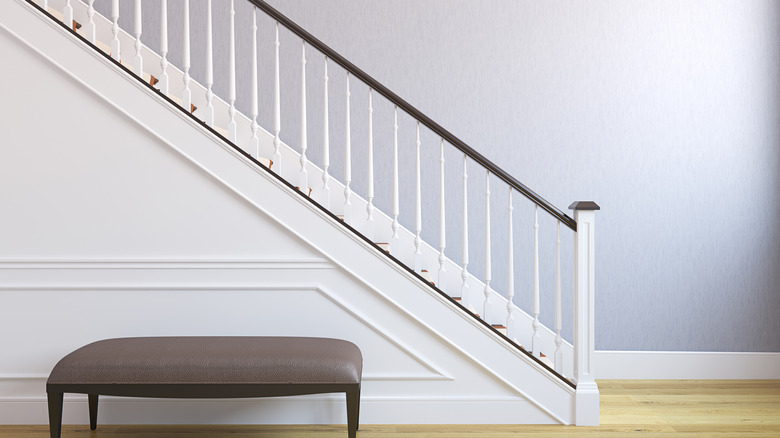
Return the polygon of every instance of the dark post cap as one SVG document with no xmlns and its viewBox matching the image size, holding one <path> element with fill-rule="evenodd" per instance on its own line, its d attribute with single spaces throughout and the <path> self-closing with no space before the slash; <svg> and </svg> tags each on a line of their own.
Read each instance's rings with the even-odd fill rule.
<svg viewBox="0 0 780 438">
<path fill-rule="evenodd" d="M 568 208 L 571 210 L 600 210 L 599 205 L 592 201 L 579 201 L 571 204 Z"/>
</svg>

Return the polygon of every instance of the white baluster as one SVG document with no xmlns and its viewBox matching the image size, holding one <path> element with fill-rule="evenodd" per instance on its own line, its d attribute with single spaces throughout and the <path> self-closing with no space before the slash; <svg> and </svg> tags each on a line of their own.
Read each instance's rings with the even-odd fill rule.
<svg viewBox="0 0 780 438">
<path fill-rule="evenodd" d="M 414 260 L 414 270 L 419 274 L 422 270 L 422 253 L 421 249 L 422 243 L 421 236 L 422 220 L 421 187 L 421 173 L 420 150 L 421 143 L 420 140 L 420 133 L 419 122 L 418 120 L 416 130 L 416 150 L 415 173 L 415 236 L 414 243 L 415 247 Z"/>
<path fill-rule="evenodd" d="M 532 325 L 533 329 L 532 342 L 532 353 L 539 358 L 541 345 L 541 325 L 538 318 L 540 305 L 539 288 L 539 266 L 538 243 L 538 205 L 534 205 L 534 223 L 533 228 L 534 232 L 533 249 L 533 265 L 532 282 L 533 296 L 532 311 L 533 321 Z"/>
<path fill-rule="evenodd" d="M 63 9 L 63 22 L 68 28 L 73 29 L 73 9 L 70 0 L 66 0 Z"/>
<path fill-rule="evenodd" d="M 463 201 L 462 220 L 463 224 L 462 231 L 462 254 L 461 259 L 462 267 L 461 304 L 468 309 L 472 307 L 468 286 L 468 272 L 467 268 L 469 263 L 469 246 L 468 223 L 468 207 L 467 182 L 468 178 L 467 171 L 467 157 L 464 152 L 463 161 L 463 172 L 462 176 L 463 182 Z"/>
<path fill-rule="evenodd" d="M 228 139 L 235 144 L 237 140 L 237 123 L 235 118 L 236 110 L 235 106 L 236 96 L 236 84 L 235 65 L 236 61 L 235 50 L 235 15 L 234 0 L 231 0 L 229 16 L 230 16 L 229 35 L 229 90 L 228 95 L 229 111 L 228 134 Z"/>
<path fill-rule="evenodd" d="M 330 177 L 328 172 L 329 164 L 329 114 L 328 91 L 328 79 L 327 65 L 328 59 L 325 55 L 324 62 L 323 90 L 323 172 L 322 176 L 323 186 L 323 193 L 321 203 L 326 209 L 330 209 L 330 196 L 329 181 Z"/>
<path fill-rule="evenodd" d="M 85 32 L 87 40 L 94 45 L 96 41 L 96 25 L 94 19 L 95 12 L 94 5 L 94 0 L 88 0 L 88 22 L 85 27 Z"/>
<path fill-rule="evenodd" d="M 373 155 L 374 151 L 373 140 L 373 117 L 372 94 L 372 89 L 369 88 L 368 103 L 368 141 L 367 186 L 367 200 L 368 200 L 366 208 L 367 214 L 367 220 L 366 227 L 363 234 L 370 240 L 374 240 L 374 230 L 375 224 L 373 215 L 374 211 L 373 199 L 374 197 L 374 174 Z"/>
<path fill-rule="evenodd" d="M 440 290 L 445 291 L 446 283 L 446 269 L 445 265 L 446 259 L 445 255 L 446 241 L 445 198 L 445 186 L 444 165 L 445 161 L 444 154 L 444 139 L 440 137 L 440 187 L 439 220 L 439 257 L 438 255 L 439 267 L 437 285 Z"/>
<path fill-rule="evenodd" d="M 305 67 L 306 63 L 305 54 L 305 41 L 302 41 L 301 74 L 301 143 L 300 169 L 298 186 L 301 191 L 308 194 L 308 182 L 306 166 L 307 162 L 306 152 L 308 146 L 307 142 L 306 89 L 306 76 Z"/>
<path fill-rule="evenodd" d="M 351 139 L 350 116 L 350 99 L 349 76 L 349 72 L 346 73 L 346 99 L 345 122 L 345 186 L 344 193 L 345 197 L 344 210 L 344 221 L 348 224 L 352 224 L 351 187 L 350 189 L 351 177 Z"/>
<path fill-rule="evenodd" d="M 118 24 L 119 10 L 119 0 L 112 0 L 111 18 L 112 20 L 112 31 L 113 37 L 111 43 L 111 55 L 114 60 L 120 61 L 120 43 L 118 38 L 119 28 Z"/>
<path fill-rule="evenodd" d="M 561 347 L 562 343 L 561 331 L 562 329 L 562 313 L 561 290 L 561 273 L 560 250 L 560 220 L 558 220 L 556 230 L 556 276 L 555 299 L 555 332 L 556 330 L 555 342 L 556 348 L 554 356 L 554 370 L 562 374 L 563 364 L 563 355 Z"/>
<path fill-rule="evenodd" d="M 578 227 L 574 235 L 574 379 L 576 383 L 575 404 L 575 424 L 579 426 L 594 426 L 599 424 L 599 391 L 595 379 L 594 343 L 595 313 L 595 211 L 601 209 L 595 202 L 575 202 L 569 208 L 574 210 L 574 219 Z"/>
<path fill-rule="evenodd" d="M 48 0 L 40 0 L 39 3 L 41 7 L 44 11 L 47 11 L 48 7 Z"/>
<path fill-rule="evenodd" d="M 507 331 L 507 337 L 511 340 L 517 339 L 517 324 L 515 314 L 516 307 L 513 302 L 513 298 L 515 294 L 514 273 L 513 226 L 513 206 L 512 187 L 509 187 L 508 204 L 508 240 L 507 263 L 507 319 L 506 323 Z"/>
<path fill-rule="evenodd" d="M 136 52 L 134 61 L 135 73 L 138 77 L 143 78 L 143 60 L 141 52 L 142 48 L 141 38 L 142 32 L 142 11 L 141 0 L 135 0 L 135 7 L 134 26 L 135 44 L 134 42 Z"/>
<path fill-rule="evenodd" d="M 274 138 L 273 142 L 274 148 L 274 152 L 272 158 L 273 165 L 277 174 L 281 175 L 281 156 L 280 147 L 281 143 L 279 135 L 281 128 L 280 90 L 280 75 L 279 71 L 280 67 L 279 56 L 279 24 L 277 21 L 275 29 L 275 53 L 274 76 L 274 100 L 273 104 L 274 116 L 273 122 L 274 126 Z"/>
<path fill-rule="evenodd" d="M 391 254 L 397 255 L 399 237 L 398 233 L 399 225 L 398 217 L 400 212 L 399 205 L 398 157 L 398 133 L 397 110 L 397 104 L 394 107 L 393 132 L 393 172 L 392 176 L 393 180 L 392 195 L 392 214 L 393 218 L 392 227 L 392 236 L 390 244 L 390 250 Z"/>
<path fill-rule="evenodd" d="M 211 0 L 207 0 L 207 14 L 206 45 L 206 95 L 207 105 L 204 114 L 204 120 L 208 127 L 214 127 L 214 117 L 213 94 L 212 88 L 213 84 L 213 46 L 212 23 L 212 4 Z"/>
<path fill-rule="evenodd" d="M 253 5 L 252 20 L 252 38 L 251 93 L 251 115 L 252 119 L 251 126 L 252 135 L 251 146 L 251 154 L 256 158 L 260 158 L 260 153 L 258 131 L 259 126 L 257 122 L 258 112 L 258 71 L 257 48 L 257 8 Z"/>
<path fill-rule="evenodd" d="M 184 88 L 182 95 L 183 107 L 187 112 L 191 112 L 192 96 L 190 86 L 191 77 L 189 73 L 190 67 L 190 21 L 189 16 L 190 4 L 190 0 L 184 0 L 183 23 L 183 73 L 184 71 L 183 80 Z"/>
<path fill-rule="evenodd" d="M 485 268 L 484 283 L 485 281 L 484 294 L 485 298 L 484 300 L 482 317 L 484 321 L 488 321 L 488 313 L 492 300 L 490 285 L 492 278 L 491 253 L 491 237 L 490 214 L 490 190 L 489 186 L 490 174 L 489 170 L 486 171 L 485 224 Z"/>
<path fill-rule="evenodd" d="M 161 0 L 161 35 L 160 40 L 161 48 L 160 46 L 161 64 L 161 75 L 159 81 L 159 89 L 162 94 L 167 96 L 169 91 L 169 76 L 167 72 L 168 62 L 167 58 L 168 46 L 167 4 L 167 0 Z"/>
</svg>

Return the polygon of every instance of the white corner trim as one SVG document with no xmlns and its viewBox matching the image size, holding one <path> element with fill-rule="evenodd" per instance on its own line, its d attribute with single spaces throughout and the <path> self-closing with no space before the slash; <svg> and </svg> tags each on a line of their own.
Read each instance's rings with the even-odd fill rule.
<svg viewBox="0 0 780 438">
<path fill-rule="evenodd" d="M 595 351 L 596 366 L 595 373 L 597 379 L 780 379 L 780 353 L 770 352 L 741 352 L 637 351 Z"/>
</svg>

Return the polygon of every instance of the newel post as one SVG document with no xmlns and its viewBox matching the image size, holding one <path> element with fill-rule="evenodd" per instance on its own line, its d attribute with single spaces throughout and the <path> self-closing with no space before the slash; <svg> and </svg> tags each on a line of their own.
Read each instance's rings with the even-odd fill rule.
<svg viewBox="0 0 780 438">
<path fill-rule="evenodd" d="M 573 204 L 568 208 L 574 210 L 574 219 L 577 224 L 577 231 L 574 235 L 574 378 L 577 386 L 575 397 L 575 424 L 579 426 L 599 425 L 599 391 L 595 382 L 594 363 L 595 338 L 594 333 L 595 273 L 594 228 L 595 211 L 601 208 L 593 201 L 580 201 Z"/>
</svg>

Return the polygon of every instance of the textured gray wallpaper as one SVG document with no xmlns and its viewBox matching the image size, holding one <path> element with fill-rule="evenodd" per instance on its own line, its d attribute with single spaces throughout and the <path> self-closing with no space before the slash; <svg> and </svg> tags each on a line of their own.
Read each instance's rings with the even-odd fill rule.
<svg viewBox="0 0 780 438">
<path fill-rule="evenodd" d="M 271 0 L 271 4 L 561 209 L 578 200 L 594 200 L 603 206 L 597 217 L 597 343 L 598 350 L 780 351 L 780 182 L 780 1 L 596 1 L 334 0 Z M 299 144 L 300 40 L 283 30 L 281 38 L 283 113 L 282 138 L 291 145 Z M 377 171 L 376 205 L 388 212 L 390 206 L 390 151 L 392 135 L 392 107 L 382 99 L 375 99 L 374 121 Z M 530 309 L 532 207 L 515 198 L 516 303 Z M 438 139 L 423 131 L 425 201 L 423 235 L 430 243 L 437 243 Z M 470 163 L 471 271 L 481 276 L 484 253 L 484 175 Z M 494 287 L 504 293 L 506 278 L 506 188 L 492 179 Z M 309 157 L 320 164 L 322 56 L 308 49 Z M 365 194 L 366 88 L 353 82 L 352 93 L 354 189 Z M 413 222 L 413 121 L 403 115 L 399 124 L 403 185 L 401 222 L 409 228 Z M 273 24 L 262 15 L 259 24 L 261 70 L 260 123 L 271 126 Z M 448 255 L 460 260 L 460 155 L 447 151 L 447 183 L 457 188 L 447 200 Z M 238 108 L 248 110 L 250 6 L 242 0 L 237 0 Z M 541 320 L 551 327 L 555 221 L 540 213 L 543 302 Z M 215 40 L 215 92 L 226 96 L 228 1 L 214 0 Z M 334 155 L 343 152 L 344 71 L 330 64 L 331 145 Z M 205 45 L 203 1 L 192 0 L 193 60 L 202 59 Z M 170 61 L 180 66 L 181 1 L 170 0 Z M 159 23 L 153 11 L 159 3 L 145 0 L 144 42 L 156 48 Z M 565 272 L 571 273 L 571 233 L 563 233 Z M 132 24 L 132 1 L 121 1 L 124 28 Z M 565 337 L 571 340 L 571 297 L 565 305 Z M 205 65 L 193 64 L 193 76 L 202 81 Z M 340 176 L 344 170 L 334 158 L 330 172 Z M 96 0 L 97 9 L 107 11 L 109 0 Z M 564 293 L 571 291 L 571 278 L 564 278 Z"/>
</svg>

